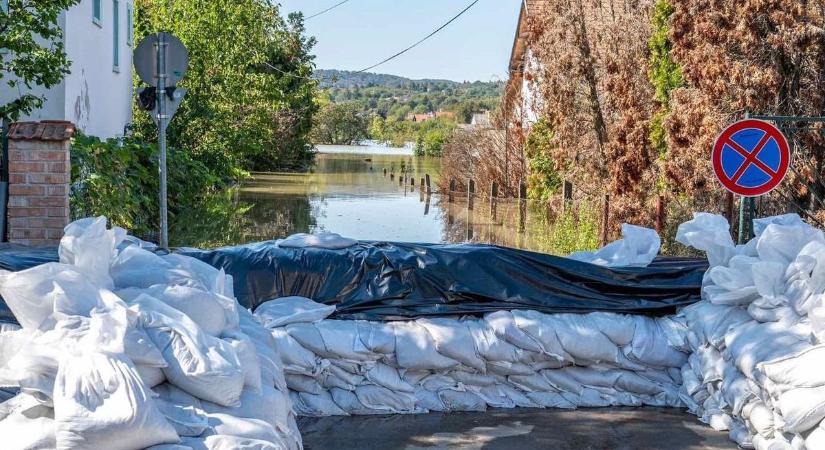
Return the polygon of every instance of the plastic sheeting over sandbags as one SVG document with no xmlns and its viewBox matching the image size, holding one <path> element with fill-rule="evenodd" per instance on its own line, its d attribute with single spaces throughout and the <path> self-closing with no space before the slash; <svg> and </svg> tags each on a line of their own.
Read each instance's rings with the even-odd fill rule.
<svg viewBox="0 0 825 450">
<path fill-rule="evenodd" d="M 318 303 L 337 306 L 333 317 L 340 319 L 387 320 L 466 314 L 478 316 L 499 310 L 525 309 L 548 313 L 583 313 L 597 311 L 658 315 L 673 313 L 677 308 L 698 301 L 703 272 L 706 268 L 704 261 L 695 259 L 657 259 L 646 267 L 619 267 L 609 268 L 561 257 L 489 245 L 471 244 L 454 245 L 365 242 L 340 250 L 313 248 L 284 248 L 271 241 L 211 250 L 181 249 L 182 254 L 195 257 L 224 270 L 234 278 L 234 293 L 242 304 L 253 309 L 270 299 L 297 296 L 309 298 Z M 627 244 L 635 255 L 634 264 L 640 264 L 648 259 L 656 245 L 647 245 L 650 239 L 633 239 L 629 233 Z"/>
<path fill-rule="evenodd" d="M 112 449 L 175 448 L 184 436 L 187 447 L 301 449 L 301 442 L 272 335 L 233 299 L 224 273 L 198 260 L 179 255 L 159 256 L 133 244 L 115 250 L 121 239 L 119 230 L 106 230 L 105 219 L 90 219 L 69 225 L 59 253 L 64 263 L 49 263 L 18 272 L 0 274 L 0 291 L 24 327 L 0 327 L 0 386 L 21 392 L 0 405 L 0 427 L 12 435 L 27 429 L 25 439 L 4 440 L 3 448 L 103 448 Z M 121 298 L 109 289 L 114 285 L 123 294 Z"/>
<path fill-rule="evenodd" d="M 489 407 L 512 407 L 519 406 L 573 408 L 579 406 L 639 405 L 682 406 L 678 393 L 680 380 L 671 376 L 687 360 L 688 356 L 670 345 L 662 319 L 605 313 L 548 315 L 533 311 L 499 311 L 480 318 L 428 318 L 388 323 L 360 321 L 319 320 L 272 327 L 271 332 L 284 359 L 287 382 L 298 414 L 312 416 L 355 414 L 416 413 L 431 411 L 482 411 Z M 312 310 L 317 304 L 306 298 L 303 305 L 293 297 L 285 314 L 293 310 Z M 271 314 L 280 299 L 261 304 L 260 309 L 273 324 Z"/>
<path fill-rule="evenodd" d="M 337 233 L 321 232 L 322 233 L 310 234 L 302 233 L 294 234 L 282 240 L 278 241 L 278 246 L 284 248 L 315 248 L 332 249 L 332 250 L 349 248 L 357 244 L 355 240 L 343 237 Z"/>
</svg>

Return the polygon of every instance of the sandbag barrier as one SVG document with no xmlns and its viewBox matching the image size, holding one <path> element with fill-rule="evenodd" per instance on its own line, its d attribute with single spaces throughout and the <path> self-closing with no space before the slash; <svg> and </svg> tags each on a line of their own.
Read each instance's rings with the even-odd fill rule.
<svg viewBox="0 0 825 450">
<path fill-rule="evenodd" d="M 232 277 L 201 261 L 181 255 L 157 255 L 119 229 L 106 230 L 105 219 L 84 219 L 69 226 L 59 249 L 60 263 L 48 263 L 15 273 L 0 272 L 0 293 L 23 328 L 0 323 L 0 399 L 0 427 L 6 448 L 301 449 L 295 415 L 416 413 L 428 411 L 480 411 L 490 407 L 573 407 L 623 405 L 683 406 L 717 430 L 727 430 L 740 447 L 762 449 L 825 449 L 825 296 L 825 236 L 793 214 L 755 221 L 756 238 L 746 245 L 734 246 L 724 217 L 699 214 L 678 229 L 678 241 L 706 252 L 711 267 L 701 280 L 701 300 L 666 316 L 638 316 L 605 311 L 577 314 L 504 309 L 471 316 L 422 317 L 398 322 L 330 319 L 335 307 L 296 296 L 263 302 L 253 315 L 235 301 Z M 648 240 L 626 235 L 626 241 L 577 258 L 608 266 L 617 261 L 647 262 L 654 253 Z"/>
<path fill-rule="evenodd" d="M 308 416 L 466 411 L 484 411 L 488 407 L 510 408 L 514 407 L 563 408 L 619 406 L 682 406 L 678 393 L 681 382 L 680 369 L 689 356 L 671 344 L 667 336 L 684 334 L 685 325 L 670 318 L 654 318 L 606 313 L 548 315 L 532 311 L 500 311 L 477 318 L 424 318 L 411 321 L 387 322 L 324 320 L 334 309 L 297 296 L 263 303 L 254 314 L 272 333 L 283 362 L 286 381 L 297 414 Z"/>
<path fill-rule="evenodd" d="M 0 325 L 0 395 L 13 396 L 0 404 L 0 428 L 3 449 L 205 449 L 300 450 L 302 445 L 273 336 L 233 299 L 231 276 L 195 259 L 173 254 L 161 256 L 142 248 L 138 241 L 116 252 L 126 233 L 117 227 L 107 231 L 105 218 L 79 220 L 69 225 L 59 247 L 60 263 L 52 262 L 21 271 L 0 273 L 0 292 L 21 326 Z"/>
</svg>

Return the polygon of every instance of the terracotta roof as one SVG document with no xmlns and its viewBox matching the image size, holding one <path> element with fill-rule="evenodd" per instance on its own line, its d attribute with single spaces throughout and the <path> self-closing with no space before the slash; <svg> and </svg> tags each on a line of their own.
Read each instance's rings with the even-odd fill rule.
<svg viewBox="0 0 825 450">
<path fill-rule="evenodd" d="M 32 140 L 55 141 L 64 141 L 70 139 L 74 134 L 76 130 L 75 125 L 67 121 L 43 121 L 39 122 L 20 122 L 12 123 L 9 129 L 8 138 L 14 140 Z"/>
</svg>

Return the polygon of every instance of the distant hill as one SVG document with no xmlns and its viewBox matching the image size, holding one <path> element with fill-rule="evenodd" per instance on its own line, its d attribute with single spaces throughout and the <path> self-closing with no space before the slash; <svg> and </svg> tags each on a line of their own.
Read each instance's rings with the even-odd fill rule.
<svg viewBox="0 0 825 450">
<path fill-rule="evenodd" d="M 367 87 L 380 86 L 394 88 L 405 88 L 411 85 L 426 86 L 433 88 L 440 89 L 465 85 L 490 85 L 498 83 L 475 81 L 477 82 L 458 82 L 450 80 L 438 79 L 412 79 L 395 75 L 364 72 L 358 72 L 342 70 L 335 70 L 319 69 L 315 71 L 314 75 L 320 82 L 320 87 L 325 89 L 335 87 L 340 88 Z"/>
<path fill-rule="evenodd" d="M 402 121 L 409 113 L 423 113 L 441 111 L 455 112 L 459 122 L 468 122 L 473 113 L 497 108 L 504 82 L 460 82 L 436 79 L 423 79 L 415 80 L 395 75 L 355 72 L 339 70 L 319 70 L 314 75 L 320 82 L 320 87 L 325 90 L 333 103 L 357 103 L 362 111 L 371 115 Z"/>
</svg>

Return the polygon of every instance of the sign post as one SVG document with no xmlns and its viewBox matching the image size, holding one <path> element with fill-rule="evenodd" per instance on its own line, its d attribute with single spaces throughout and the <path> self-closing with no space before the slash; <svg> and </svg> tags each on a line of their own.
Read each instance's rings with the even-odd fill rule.
<svg viewBox="0 0 825 450">
<path fill-rule="evenodd" d="M 159 195 L 160 213 L 160 246 L 168 250 L 167 153 L 166 133 L 169 121 L 176 111 L 186 92 L 184 89 L 177 89 L 176 84 L 184 75 L 188 66 L 188 53 L 181 41 L 169 33 L 162 32 L 145 37 L 136 48 L 134 54 L 134 63 L 136 71 L 142 80 L 154 88 L 143 89 L 139 94 L 139 102 L 141 107 L 153 113 L 153 118 L 158 125 L 159 165 L 160 189 Z"/>
<path fill-rule="evenodd" d="M 765 121 L 748 118 L 728 126 L 719 136 L 713 146 L 712 159 L 713 167 L 716 177 L 727 190 L 741 196 L 739 216 L 739 231 L 738 242 L 742 243 L 752 235 L 749 225 L 754 217 L 753 198 L 766 194 L 779 185 L 787 173 L 790 163 L 790 148 L 786 138 L 778 128 Z M 749 217 L 748 221 L 744 220 L 747 212 Z"/>
</svg>

